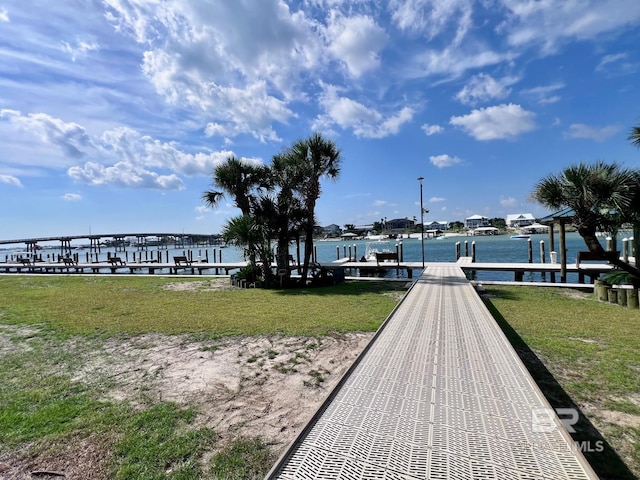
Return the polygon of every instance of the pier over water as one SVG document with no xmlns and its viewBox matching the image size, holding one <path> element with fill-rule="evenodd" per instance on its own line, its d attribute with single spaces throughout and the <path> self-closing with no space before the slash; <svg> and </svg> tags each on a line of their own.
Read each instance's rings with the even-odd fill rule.
<svg viewBox="0 0 640 480">
<path fill-rule="evenodd" d="M 84 240 L 90 251 L 98 253 L 106 246 L 113 246 L 118 250 L 124 251 L 128 245 L 138 249 L 144 249 L 151 245 L 165 247 L 171 246 L 178 247 L 205 246 L 217 245 L 219 241 L 219 235 L 186 233 L 119 233 L 76 235 L 69 235 L 0 240 L 0 246 L 21 245 L 26 245 L 28 251 L 36 251 L 40 243 L 49 242 L 59 242 L 61 255 L 68 253 L 72 250 L 71 241 L 76 240 Z M 132 245 L 126 239 L 135 239 Z"/>
</svg>

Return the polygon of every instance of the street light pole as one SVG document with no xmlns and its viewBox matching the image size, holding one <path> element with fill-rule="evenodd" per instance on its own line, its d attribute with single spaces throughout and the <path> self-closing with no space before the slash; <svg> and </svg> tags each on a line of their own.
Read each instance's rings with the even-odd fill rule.
<svg viewBox="0 0 640 480">
<path fill-rule="evenodd" d="M 423 185 L 422 181 L 425 179 L 421 176 L 417 178 L 420 183 L 420 204 L 421 216 L 420 214 L 421 222 L 421 239 L 422 261 L 422 268 L 425 269 L 425 263 L 424 240 L 424 222 L 423 217 L 424 213 L 423 202 Z"/>
</svg>

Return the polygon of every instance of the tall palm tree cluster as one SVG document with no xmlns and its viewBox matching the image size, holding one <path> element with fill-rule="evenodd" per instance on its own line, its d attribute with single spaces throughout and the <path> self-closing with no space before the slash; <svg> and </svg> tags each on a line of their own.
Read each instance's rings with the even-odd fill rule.
<svg viewBox="0 0 640 480">
<path fill-rule="evenodd" d="M 275 276 L 271 267 L 274 260 L 273 241 L 277 245 L 275 259 L 284 284 L 288 285 L 290 280 L 289 259 L 289 246 L 292 241 L 304 240 L 304 259 L 301 271 L 301 284 L 305 285 L 309 273 L 315 223 L 315 205 L 321 194 L 321 180 L 325 178 L 336 180 L 340 174 L 341 153 L 333 142 L 316 133 L 308 138 L 296 142 L 273 157 L 270 165 L 258 164 L 232 157 L 215 167 L 213 174 L 214 189 L 203 193 L 202 198 L 205 204 L 217 208 L 222 198 L 228 197 L 242 213 L 228 220 L 222 231 L 222 237 L 227 243 L 242 247 L 249 262 L 249 268 L 260 273 L 267 284 L 274 284 Z"/>
<path fill-rule="evenodd" d="M 532 199 L 552 209 L 559 210 L 567 207 L 573 210 L 572 222 L 583 239 L 589 251 L 605 256 L 605 251 L 595 233 L 599 231 L 607 232 L 615 235 L 623 224 L 632 224 L 634 229 L 634 239 L 640 237 L 640 170 L 624 167 L 616 163 L 609 164 L 599 161 L 591 164 L 583 163 L 569 166 L 559 173 L 547 176 L 536 184 L 531 195 Z M 611 260 L 618 267 L 640 280 L 640 269 L 622 261 L 617 256 Z M 632 129 L 628 139 L 635 145 L 640 147 L 640 125 Z"/>
</svg>

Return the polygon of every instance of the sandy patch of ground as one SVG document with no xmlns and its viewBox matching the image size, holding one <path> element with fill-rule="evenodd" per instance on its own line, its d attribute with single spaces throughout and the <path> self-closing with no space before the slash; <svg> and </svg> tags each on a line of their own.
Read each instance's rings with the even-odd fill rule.
<svg viewBox="0 0 640 480">
<path fill-rule="evenodd" d="M 181 291 L 216 291 L 237 288 L 232 286 L 228 278 L 213 278 L 208 280 L 196 281 L 184 281 L 171 283 L 163 286 L 164 290 Z"/>
<path fill-rule="evenodd" d="M 200 422 L 215 429 L 223 441 L 238 436 L 260 436 L 283 447 L 290 442 L 372 337 L 373 333 L 351 333 L 343 335 L 317 338 L 297 337 L 244 337 L 205 342 L 191 342 L 184 336 L 143 335 L 122 341 L 112 340 L 76 373 L 75 380 L 92 383 L 94 379 L 109 378 L 109 387 L 104 394 L 110 398 L 135 402 L 171 401 L 195 407 L 199 413 Z"/>
<path fill-rule="evenodd" d="M 68 349 L 81 355 L 80 368 L 74 371 L 74 381 L 91 384 L 104 398 L 130 402 L 141 406 L 160 401 L 171 401 L 195 408 L 198 413 L 197 422 L 215 429 L 220 447 L 240 437 L 260 437 L 272 445 L 278 456 L 295 437 L 370 340 L 374 333 L 351 333 L 317 338 L 299 337 L 237 337 L 206 341 L 194 341 L 192 337 L 153 334 L 98 342 L 88 348 L 86 343 L 69 341 Z M 56 477 L 49 475 L 31 475 L 35 471 L 65 472 L 65 478 L 108 479 L 108 449 L 101 438 L 77 438 L 62 447 L 51 446 L 43 453 L 33 457 L 28 448 L 0 457 L 0 479 L 16 480 Z M 6 338 L 8 331 L 0 331 L 0 354 L 20 347 Z"/>
<path fill-rule="evenodd" d="M 640 416 L 617 411 L 607 410 L 600 410 L 596 413 L 603 418 L 605 422 L 621 426 L 623 427 L 640 428 Z"/>
</svg>

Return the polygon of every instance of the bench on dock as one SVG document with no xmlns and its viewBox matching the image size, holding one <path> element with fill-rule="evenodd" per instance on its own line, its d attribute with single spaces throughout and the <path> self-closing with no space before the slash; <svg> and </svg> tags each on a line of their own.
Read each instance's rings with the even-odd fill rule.
<svg viewBox="0 0 640 480">
<path fill-rule="evenodd" d="M 379 266 L 380 261 L 394 261 L 399 264 L 399 258 L 397 253 L 393 252 L 376 252 L 376 261 Z"/>
<path fill-rule="evenodd" d="M 192 261 L 190 260 L 185 256 L 175 256 L 173 257 L 175 265 L 178 266 L 190 266 L 192 265 Z"/>
<path fill-rule="evenodd" d="M 580 251 L 577 253 L 576 266 L 577 268 L 582 261 L 606 261 L 610 263 L 614 260 L 619 258 L 621 252 L 615 251 L 610 251 L 599 253 L 588 251 Z"/>
<path fill-rule="evenodd" d="M 34 264 L 34 263 L 31 259 L 27 258 L 20 258 L 20 263 L 24 266 L 33 266 Z"/>
<path fill-rule="evenodd" d="M 63 257 L 62 260 L 65 266 L 77 266 L 77 262 L 72 258 L 68 257 Z"/>
<path fill-rule="evenodd" d="M 121 258 L 116 256 L 113 256 L 108 259 L 108 260 L 111 265 L 116 266 L 126 266 L 126 264 Z"/>
</svg>

